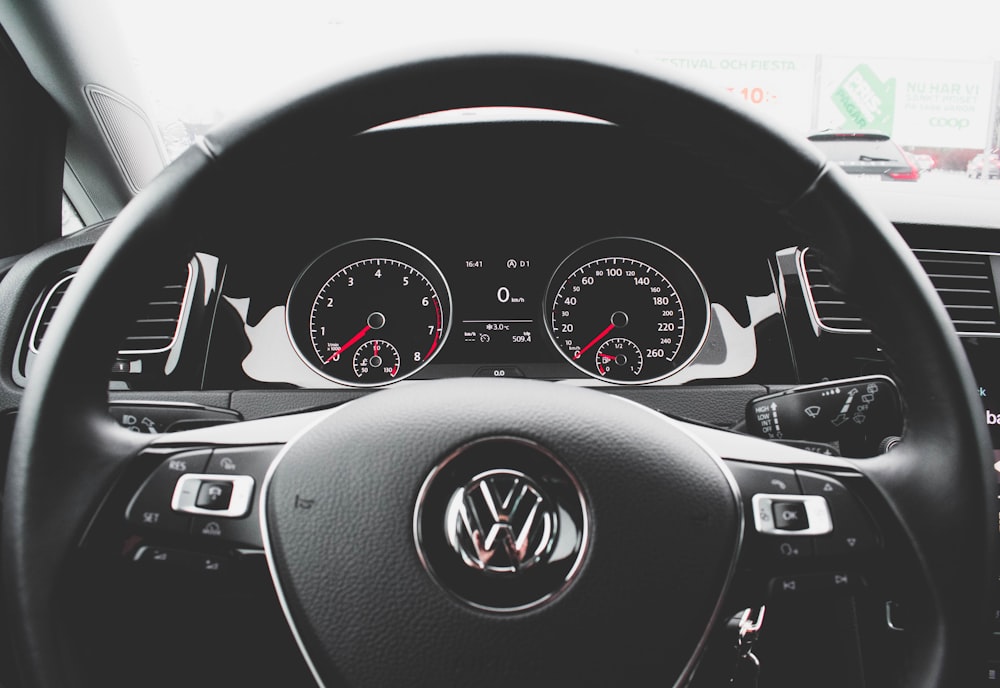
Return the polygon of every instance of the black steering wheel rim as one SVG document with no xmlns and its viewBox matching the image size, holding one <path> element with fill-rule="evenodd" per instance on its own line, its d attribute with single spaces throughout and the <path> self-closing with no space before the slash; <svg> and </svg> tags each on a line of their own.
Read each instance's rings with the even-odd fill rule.
<svg viewBox="0 0 1000 688">
<path fill-rule="evenodd" d="M 592 116 L 693 151 L 718 164 L 802 233 L 803 241 L 823 252 L 841 290 L 869 306 L 866 314 L 892 363 L 906 406 L 907 427 L 902 445 L 888 454 L 865 462 L 863 470 L 883 495 L 912 540 L 923 578 L 934 593 L 935 622 L 913 640 L 915 661 L 901 669 L 901 685 L 948 685 L 976 662 L 993 544 L 989 524 L 993 490 L 990 448 L 964 352 L 926 276 L 891 224 L 853 195 L 841 171 L 829 167 L 805 143 L 778 132 L 733 104 L 644 62 L 587 55 L 498 52 L 420 58 L 340 75 L 283 103 L 217 129 L 168 168 L 120 214 L 86 259 L 50 328 L 21 405 L 9 462 L 2 524 L 5 591 L 29 686 L 66 686 L 77 682 L 60 636 L 53 602 L 59 571 L 122 463 L 142 447 L 138 438 L 116 427 L 107 416 L 107 371 L 132 305 L 141 301 L 141 290 L 123 291 L 120 284 L 154 283 L 158 257 L 190 255 L 198 243 L 195 218 L 221 189 L 229 189 L 264 166 L 294 165 L 297 157 L 378 125 L 423 113 L 463 107 L 499 105 L 541 107 Z M 104 307 L 114 299 L 120 309 Z"/>
</svg>

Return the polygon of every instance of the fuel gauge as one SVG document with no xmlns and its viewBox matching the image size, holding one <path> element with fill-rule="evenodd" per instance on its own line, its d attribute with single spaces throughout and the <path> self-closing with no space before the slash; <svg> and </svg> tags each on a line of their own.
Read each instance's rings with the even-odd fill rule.
<svg viewBox="0 0 1000 688">
<path fill-rule="evenodd" d="M 618 380 L 633 379 L 638 377 L 642 371 L 643 363 L 642 353 L 637 345 L 628 338 L 617 337 L 605 341 L 598 349 L 596 355 L 596 367 L 599 374 L 603 377 Z"/>
</svg>

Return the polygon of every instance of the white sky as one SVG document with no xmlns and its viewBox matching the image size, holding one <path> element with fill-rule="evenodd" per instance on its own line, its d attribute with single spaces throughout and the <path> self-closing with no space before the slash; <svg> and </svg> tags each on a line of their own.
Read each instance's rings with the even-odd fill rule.
<svg viewBox="0 0 1000 688">
<path fill-rule="evenodd" d="M 413 46 L 431 46 L 458 38 L 463 41 L 520 39 L 550 40 L 639 51 L 679 53 L 738 53 L 780 55 L 829 55 L 1000 60 L 1000 0 L 957 0 L 944 4 L 903 0 L 858 2 L 846 1 L 824 5 L 798 0 L 759 2 L 720 0 L 688 0 L 684 2 L 621 0 L 505 0 L 501 2 L 438 0 L 359 0 L 351 3 L 316 0 L 172 0 L 158 4 L 150 0 L 105 0 L 121 20 L 124 35 L 136 56 L 137 65 L 163 107 L 185 110 L 189 119 L 199 110 L 212 119 L 308 73 L 356 57 Z"/>
</svg>

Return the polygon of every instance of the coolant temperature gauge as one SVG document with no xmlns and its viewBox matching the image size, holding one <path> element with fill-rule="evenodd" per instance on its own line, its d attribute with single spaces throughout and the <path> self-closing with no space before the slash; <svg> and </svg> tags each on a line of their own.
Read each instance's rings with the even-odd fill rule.
<svg viewBox="0 0 1000 688">
<path fill-rule="evenodd" d="M 358 347 L 353 358 L 353 370 L 359 380 L 368 383 L 378 383 L 390 381 L 395 378 L 400 369 L 400 360 L 398 350 L 386 340 L 374 339 L 366 342 Z"/>
</svg>

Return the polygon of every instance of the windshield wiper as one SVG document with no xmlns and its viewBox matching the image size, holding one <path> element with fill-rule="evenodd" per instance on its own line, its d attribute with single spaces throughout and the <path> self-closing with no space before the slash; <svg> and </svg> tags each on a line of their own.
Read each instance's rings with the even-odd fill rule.
<svg viewBox="0 0 1000 688">
<path fill-rule="evenodd" d="M 866 155 L 862 155 L 858 157 L 860 161 L 873 162 L 888 162 L 892 160 L 888 158 L 868 156 Z"/>
</svg>

